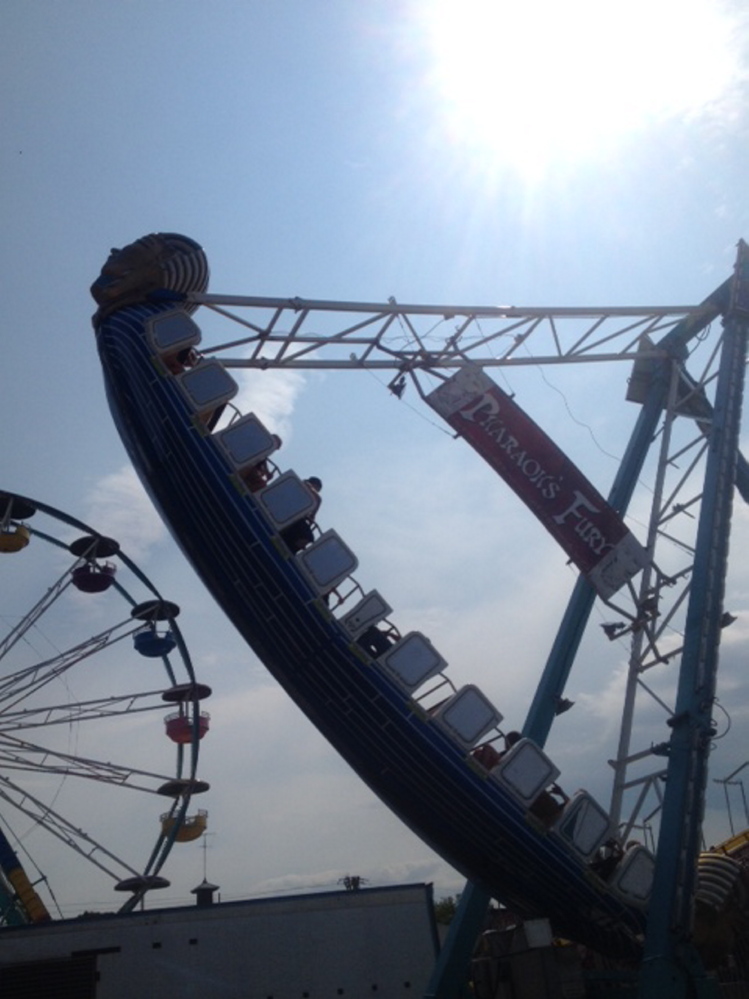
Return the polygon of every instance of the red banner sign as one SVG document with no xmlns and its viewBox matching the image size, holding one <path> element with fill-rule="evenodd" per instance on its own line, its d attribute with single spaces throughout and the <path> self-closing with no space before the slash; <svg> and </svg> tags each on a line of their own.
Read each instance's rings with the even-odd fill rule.
<svg viewBox="0 0 749 999">
<path fill-rule="evenodd" d="M 648 560 L 647 552 L 631 533 L 619 516 L 548 436 L 477 366 L 467 365 L 427 396 L 427 401 L 505 480 L 532 511 L 604 598 L 609 597 L 641 570 Z"/>
</svg>

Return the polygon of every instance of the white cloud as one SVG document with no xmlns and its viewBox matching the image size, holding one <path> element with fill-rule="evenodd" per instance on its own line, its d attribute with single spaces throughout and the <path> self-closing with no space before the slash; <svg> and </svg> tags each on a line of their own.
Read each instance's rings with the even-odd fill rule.
<svg viewBox="0 0 749 999">
<path fill-rule="evenodd" d="M 87 521 L 98 531 L 118 541 L 122 551 L 136 562 L 146 559 L 152 548 L 167 537 L 167 531 L 151 501 L 132 467 L 128 465 L 102 478 L 92 487 L 87 497 Z"/>
<path fill-rule="evenodd" d="M 433 856 L 381 865 L 367 865 L 353 869 L 338 867 L 308 873 L 294 872 L 262 881 L 252 887 L 251 895 L 270 895 L 318 890 L 340 889 L 346 876 L 359 876 L 364 886 L 380 886 L 409 883 L 430 883 L 435 885 L 435 898 L 462 892 L 465 886 L 465 879 L 437 857 Z"/>
<path fill-rule="evenodd" d="M 305 377 L 298 371 L 283 371 L 274 369 L 266 371 L 248 370 L 244 371 L 234 370 L 233 374 L 239 385 L 239 392 L 234 401 L 240 411 L 244 413 L 254 412 L 268 427 L 273 433 L 278 433 L 286 443 L 290 440 L 292 432 L 291 419 L 296 401 L 305 386 Z"/>
</svg>

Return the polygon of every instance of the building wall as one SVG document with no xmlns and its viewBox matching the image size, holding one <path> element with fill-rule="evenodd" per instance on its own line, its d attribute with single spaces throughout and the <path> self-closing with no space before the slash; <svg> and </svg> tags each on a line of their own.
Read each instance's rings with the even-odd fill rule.
<svg viewBox="0 0 749 999">
<path fill-rule="evenodd" d="M 17 992 L 38 999 L 63 999 L 64 962 L 78 967 L 94 958 L 96 972 L 93 992 L 75 991 L 76 999 L 130 999 L 134 996 L 164 999 L 320 999 L 324 997 L 421 996 L 428 981 L 438 951 L 430 885 L 408 885 L 389 888 L 327 893 L 175 909 L 153 910 L 121 916 L 105 916 L 0 931 L 0 994 L 9 999 L 24 985 L 24 974 L 33 975 L 33 992 Z M 45 962 L 49 962 L 49 986 L 38 978 Z"/>
</svg>

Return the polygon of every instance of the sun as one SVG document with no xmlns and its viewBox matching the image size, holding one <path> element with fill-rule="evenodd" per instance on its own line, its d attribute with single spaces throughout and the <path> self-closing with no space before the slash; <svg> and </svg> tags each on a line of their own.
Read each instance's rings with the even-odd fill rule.
<svg viewBox="0 0 749 999">
<path fill-rule="evenodd" d="M 593 0 L 416 0 L 412 9 L 424 56 L 424 82 L 452 142 L 462 144 L 468 152 L 491 156 L 527 170 L 559 161 L 573 162 L 611 151 L 623 138 L 676 117 L 697 115 L 723 96 L 739 73 L 732 45 L 732 20 L 716 0 L 631 0 L 616 4 Z"/>
</svg>

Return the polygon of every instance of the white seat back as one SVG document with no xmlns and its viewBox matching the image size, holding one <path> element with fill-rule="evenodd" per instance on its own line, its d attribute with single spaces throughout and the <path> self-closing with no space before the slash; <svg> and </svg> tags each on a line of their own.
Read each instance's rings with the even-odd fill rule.
<svg viewBox="0 0 749 999">
<path fill-rule="evenodd" d="M 340 583 L 354 572 L 358 565 L 358 560 L 354 554 L 345 544 L 335 531 L 328 530 L 307 547 L 297 554 L 297 559 L 311 583 L 320 594 L 325 594 L 336 588 Z"/>
<path fill-rule="evenodd" d="M 340 618 L 340 622 L 352 638 L 358 637 L 363 631 L 382 620 L 392 613 L 392 609 L 375 589 L 366 594 L 353 608 Z"/>
<path fill-rule="evenodd" d="M 613 833 L 611 820 L 607 812 L 586 791 L 578 791 L 565 805 L 559 817 L 554 824 L 553 830 L 571 845 L 580 854 L 587 860 L 591 859 L 596 852 Z"/>
<path fill-rule="evenodd" d="M 502 716 L 481 691 L 475 685 L 466 685 L 460 689 L 434 712 L 433 720 L 445 730 L 465 748 L 470 749 L 491 729 L 497 726 L 502 721 Z"/>
<path fill-rule="evenodd" d="M 628 849 L 609 880 L 609 884 L 613 888 L 630 903 L 635 905 L 646 906 L 650 898 L 655 870 L 655 856 L 642 845 L 635 845 Z"/>
<path fill-rule="evenodd" d="M 198 415 L 213 411 L 230 401 L 239 389 L 236 382 L 220 362 L 214 359 L 202 360 L 194 367 L 183 372 L 177 376 L 177 380 L 190 403 Z"/>
<path fill-rule="evenodd" d="M 385 653 L 376 660 L 410 694 L 429 678 L 441 672 L 447 667 L 447 663 L 434 648 L 426 636 L 418 632 L 410 632 Z"/>
<path fill-rule="evenodd" d="M 254 414 L 250 413 L 235 421 L 228 427 L 214 434 L 216 439 L 235 469 L 240 470 L 257 464 L 269 456 L 276 448 L 274 437 Z"/>
<path fill-rule="evenodd" d="M 201 329 L 182 309 L 158 314 L 147 321 L 146 326 L 147 335 L 154 349 L 160 354 L 174 354 L 180 351 L 197 345 L 201 339 Z"/>
<path fill-rule="evenodd" d="M 505 753 L 500 761 L 491 771 L 491 776 L 496 779 L 527 806 L 530 806 L 542 791 L 558 779 L 560 772 L 545 753 L 530 739 L 521 739 Z"/>
<path fill-rule="evenodd" d="M 279 529 L 285 527 L 306 516 L 311 516 L 316 511 L 319 504 L 319 497 L 292 471 L 287 471 L 274 480 L 267 486 L 255 494 L 258 501 L 271 520 Z"/>
</svg>

